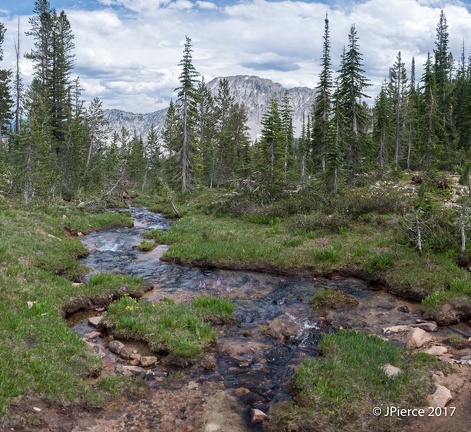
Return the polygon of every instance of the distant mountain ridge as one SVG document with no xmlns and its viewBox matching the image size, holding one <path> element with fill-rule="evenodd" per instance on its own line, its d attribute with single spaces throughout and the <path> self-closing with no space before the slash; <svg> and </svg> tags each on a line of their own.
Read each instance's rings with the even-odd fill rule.
<svg viewBox="0 0 471 432">
<path fill-rule="evenodd" d="M 311 110 L 316 94 L 316 90 L 305 87 L 298 87 L 287 89 L 280 84 L 273 81 L 255 76 L 240 76 L 219 77 L 210 81 L 207 85 L 215 96 L 217 93 L 220 81 L 224 78 L 228 81 L 231 94 L 237 102 L 246 106 L 248 115 L 248 125 L 253 141 L 260 134 L 262 117 L 268 107 L 270 98 L 274 95 L 281 101 L 287 91 L 293 111 L 293 124 L 295 128 L 295 136 L 300 136 L 303 115 L 307 115 Z M 149 129 L 154 124 L 158 132 L 162 129 L 167 112 L 167 108 L 146 114 L 137 114 L 115 109 L 105 110 L 105 114 L 109 120 L 112 130 L 118 132 L 124 127 L 133 133 L 134 130 L 145 138 Z"/>
</svg>

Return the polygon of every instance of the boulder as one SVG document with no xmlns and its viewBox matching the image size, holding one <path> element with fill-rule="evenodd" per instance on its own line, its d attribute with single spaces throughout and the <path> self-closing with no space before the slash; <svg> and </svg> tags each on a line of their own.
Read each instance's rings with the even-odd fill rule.
<svg viewBox="0 0 471 432">
<path fill-rule="evenodd" d="M 92 326 L 96 328 L 98 328 L 103 318 L 102 316 L 94 316 L 96 317 L 92 317 L 88 318 L 88 322 L 90 326 Z"/>
<path fill-rule="evenodd" d="M 436 356 L 440 356 L 448 352 L 448 350 L 447 348 L 442 346 L 438 346 L 434 345 L 427 350 L 425 352 L 428 354 Z"/>
<path fill-rule="evenodd" d="M 125 346 L 124 344 L 116 340 L 112 340 L 108 345 L 109 350 L 114 353 L 117 354 L 121 353 L 120 352 Z"/>
<path fill-rule="evenodd" d="M 450 390 L 444 386 L 440 384 L 436 383 L 436 390 L 433 394 L 428 396 L 428 401 L 431 407 L 438 407 L 443 408 L 453 399 Z"/>
<path fill-rule="evenodd" d="M 388 377 L 392 377 L 397 375 L 402 372 L 401 369 L 390 364 L 387 364 L 382 366 L 383 371 L 385 372 Z"/>
<path fill-rule="evenodd" d="M 138 366 L 123 366 L 122 369 L 122 374 L 125 376 L 139 376 L 137 377 L 145 378 L 146 374 L 147 371 L 143 368 Z"/>
<path fill-rule="evenodd" d="M 258 409 L 252 409 L 252 424 L 261 423 L 263 423 L 268 417 L 264 412 Z"/>
<path fill-rule="evenodd" d="M 419 328 L 413 328 L 409 333 L 407 339 L 407 347 L 410 348 L 419 348 L 432 341 L 432 337 L 430 334 L 423 330 Z"/>
<path fill-rule="evenodd" d="M 128 347 L 124 346 L 123 346 L 119 352 L 119 354 L 122 358 L 127 360 L 131 359 L 132 352 Z"/>
<path fill-rule="evenodd" d="M 156 364 L 157 362 L 157 357 L 153 356 L 141 356 L 140 361 L 141 365 L 144 367 L 150 367 Z"/>
<path fill-rule="evenodd" d="M 92 332 L 88 333 L 85 337 L 86 340 L 89 340 L 97 338 L 101 336 L 101 333 L 97 331 Z"/>
</svg>

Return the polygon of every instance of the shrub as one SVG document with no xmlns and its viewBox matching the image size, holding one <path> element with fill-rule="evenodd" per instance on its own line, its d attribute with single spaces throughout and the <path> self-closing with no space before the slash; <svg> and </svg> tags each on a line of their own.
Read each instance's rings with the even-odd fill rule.
<svg viewBox="0 0 471 432">
<path fill-rule="evenodd" d="M 306 232 L 310 232 L 324 229 L 336 233 L 342 228 L 348 226 L 350 221 L 349 217 L 343 214 L 339 213 L 328 214 L 320 212 L 307 215 L 301 215 L 293 216 L 288 223 L 292 231 L 300 230 Z"/>
</svg>

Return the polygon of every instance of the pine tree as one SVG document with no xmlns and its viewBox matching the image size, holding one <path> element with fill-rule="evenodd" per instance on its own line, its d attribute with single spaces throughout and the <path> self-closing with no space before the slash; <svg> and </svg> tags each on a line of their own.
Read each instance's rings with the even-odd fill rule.
<svg viewBox="0 0 471 432">
<path fill-rule="evenodd" d="M 177 104 L 181 127 L 181 142 L 178 150 L 179 164 L 179 168 L 178 177 L 180 181 L 180 186 L 181 192 L 184 192 L 194 184 L 196 180 L 193 174 L 197 163 L 196 159 L 198 155 L 197 145 L 195 135 L 195 125 L 197 117 L 197 98 L 196 79 L 199 75 L 192 62 L 192 47 L 190 38 L 186 36 L 186 40 L 184 48 L 183 57 L 179 64 L 182 68 L 179 80 L 181 85 L 175 90 L 178 90 L 178 95 Z"/>
<path fill-rule="evenodd" d="M 178 153 L 181 141 L 181 131 L 182 129 L 180 120 L 175 103 L 171 100 L 167 111 L 165 120 L 162 131 L 163 146 L 167 152 L 167 156 L 164 163 L 163 171 L 165 183 L 173 187 L 176 187 L 176 174 L 178 171 Z"/>
<path fill-rule="evenodd" d="M 149 178 L 150 186 L 151 190 L 155 192 L 161 187 L 162 168 L 162 151 L 157 130 L 154 124 L 152 124 L 149 130 L 147 135 L 146 146 L 146 152 L 148 156 L 148 166 L 147 170 L 149 174 Z"/>
<path fill-rule="evenodd" d="M 368 119 L 368 114 L 365 109 L 365 106 L 361 103 L 362 99 L 369 97 L 364 93 L 364 89 L 370 85 L 368 80 L 365 76 L 362 66 L 362 56 L 359 50 L 357 33 L 354 25 L 352 24 L 349 35 L 349 44 L 342 57 L 341 66 L 338 83 L 339 88 L 338 93 L 339 95 L 338 100 L 341 104 L 348 127 L 348 131 L 347 140 L 348 144 L 347 157 L 347 184 L 352 185 L 355 174 L 355 168 L 357 163 L 358 151 L 361 144 L 362 130 Z"/>
<path fill-rule="evenodd" d="M 345 156 L 346 138 L 348 135 L 348 125 L 345 116 L 345 112 L 339 84 L 337 81 L 337 88 L 332 97 L 332 117 L 329 123 L 328 134 L 327 138 L 325 179 L 328 191 L 335 194 L 339 191 L 345 165 Z"/>
<path fill-rule="evenodd" d="M 397 167 L 399 165 L 404 132 L 403 130 L 404 124 L 404 108 L 407 97 L 407 74 L 404 63 L 402 62 L 401 53 L 399 51 L 396 60 L 396 61 L 390 70 L 389 77 L 389 88 L 388 88 L 393 105 L 393 112 L 394 120 L 393 124 L 394 128 L 394 161 Z"/>
<path fill-rule="evenodd" d="M 293 109 L 292 109 L 288 92 L 285 92 L 282 102 L 281 109 L 281 115 L 283 130 L 284 145 L 283 166 L 283 175 L 285 180 L 291 179 L 292 175 L 294 172 L 295 163 L 294 158 L 294 139 L 293 116 Z"/>
<path fill-rule="evenodd" d="M 261 150 L 261 163 L 260 170 L 263 175 L 263 182 L 275 193 L 280 184 L 282 184 L 284 163 L 284 153 L 285 143 L 283 125 L 277 98 L 273 96 L 269 102 L 269 106 L 262 119 L 261 142 L 260 140 Z"/>
<path fill-rule="evenodd" d="M 230 179 L 236 164 L 236 151 L 232 134 L 231 126 L 231 111 L 234 104 L 234 98 L 230 93 L 229 84 L 228 80 L 223 78 L 219 83 L 218 91 L 215 97 L 216 119 L 216 131 L 218 163 L 217 174 L 217 185 L 219 186 L 225 181 Z"/>
<path fill-rule="evenodd" d="M 419 118 L 420 96 L 418 89 L 416 88 L 415 65 L 415 59 L 412 58 L 408 93 L 404 114 L 404 123 L 405 139 L 407 143 L 407 152 L 405 169 L 409 170 L 412 168 L 413 158 L 413 152 L 417 150 L 419 139 Z"/>
<path fill-rule="evenodd" d="M 441 121 L 438 110 L 436 81 L 430 53 L 428 53 L 427 60 L 424 66 L 424 70 L 421 82 L 420 113 L 420 122 L 419 126 L 420 130 L 422 147 L 421 149 L 422 157 L 419 163 L 422 169 L 431 169 L 434 161 L 439 161 L 441 152 L 437 145 L 437 141 L 441 127 Z"/>
<path fill-rule="evenodd" d="M 447 21 L 443 9 L 440 14 L 439 22 L 437 26 L 434 56 L 435 54 L 435 61 L 433 69 L 435 76 L 436 95 L 437 97 L 436 106 L 437 114 L 440 119 L 440 125 L 436 125 L 437 140 L 443 147 L 443 155 L 446 159 L 450 158 L 453 145 L 453 131 L 451 117 L 451 102 L 452 82 L 451 77 L 454 61 L 449 49 L 449 38 Z"/>
<path fill-rule="evenodd" d="M 313 116 L 313 134 L 314 156 L 320 165 L 322 171 L 325 171 L 326 165 L 326 154 L 329 124 L 331 115 L 332 103 L 333 80 L 332 75 L 330 51 L 329 20 L 326 14 L 323 48 L 323 52 L 321 64 L 322 69 L 319 78 L 319 83 L 317 87 L 317 92 L 314 105 Z M 317 165 L 316 160 L 313 164 Z"/>
<path fill-rule="evenodd" d="M 14 102 L 10 93 L 10 86 L 12 78 L 12 70 L 0 69 L 0 146 L 2 146 L 3 135 L 10 130 L 10 125 L 13 118 L 13 110 Z M 6 30 L 3 24 L 0 21 L 0 63 L 3 59 L 3 45 L 5 32 Z"/>
<path fill-rule="evenodd" d="M 196 127 L 196 135 L 198 139 L 198 146 L 200 150 L 200 158 L 202 167 L 202 171 L 201 175 L 203 183 L 211 188 L 215 180 L 217 160 L 216 141 L 216 116 L 215 112 L 214 99 L 211 92 L 207 86 L 203 77 L 198 86 L 198 115 Z"/>
<path fill-rule="evenodd" d="M 236 153 L 236 158 L 234 162 L 233 173 L 238 176 L 247 177 L 251 172 L 252 163 L 250 143 L 249 129 L 247 125 L 248 119 L 247 110 L 244 104 L 235 103 L 231 106 L 230 119 L 230 127 L 233 145 Z"/>
<path fill-rule="evenodd" d="M 384 82 L 381 89 L 381 90 L 375 101 L 374 114 L 374 125 L 373 134 L 375 141 L 379 143 L 378 162 L 381 169 L 384 169 L 386 164 L 388 163 L 388 155 L 391 132 L 391 122 L 396 120 L 395 115 L 393 117 L 394 101 L 392 105 L 389 96 L 388 86 Z M 394 158 L 396 155 L 396 148 L 394 152 Z"/>
</svg>

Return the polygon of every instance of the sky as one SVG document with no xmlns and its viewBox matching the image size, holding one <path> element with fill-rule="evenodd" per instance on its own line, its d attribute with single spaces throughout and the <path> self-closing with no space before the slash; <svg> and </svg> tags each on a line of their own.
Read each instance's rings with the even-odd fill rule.
<svg viewBox="0 0 471 432">
<path fill-rule="evenodd" d="M 414 56 L 419 77 L 428 52 L 433 52 L 437 25 L 441 10 L 445 11 L 448 27 L 450 48 L 455 58 L 460 59 L 464 43 L 466 57 L 471 51 L 471 1 L 449 0 L 248 0 L 49 0 L 52 7 L 67 14 L 75 37 L 75 66 L 72 77 L 79 76 L 83 89 L 82 97 L 87 101 L 99 96 L 105 108 L 115 108 L 138 113 L 148 113 L 167 107 L 170 100 L 176 98 L 175 90 L 181 70 L 178 64 L 182 58 L 185 36 L 192 40 L 194 66 L 207 82 L 218 76 L 254 75 L 273 80 L 288 88 L 303 86 L 314 88 L 318 82 L 322 52 L 325 15 L 329 16 L 332 68 L 338 70 L 342 48 L 347 45 L 351 24 L 356 26 L 365 74 L 372 84 L 368 91 L 373 100 L 396 58 L 399 51 L 408 70 Z M 0 68 L 15 68 L 14 48 L 19 17 L 21 52 L 30 52 L 34 42 L 31 37 L 25 36 L 34 5 L 34 0 L 0 0 L 0 21 L 8 28 L 3 46 L 4 58 Z M 21 72 L 26 85 L 31 81 L 32 64 L 24 57 L 21 61 Z"/>
</svg>

